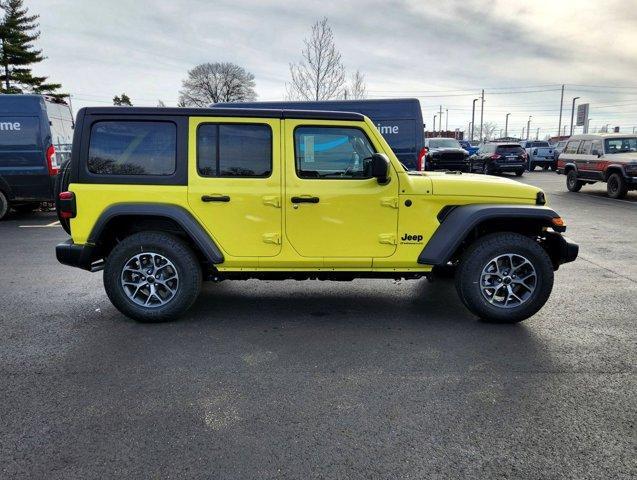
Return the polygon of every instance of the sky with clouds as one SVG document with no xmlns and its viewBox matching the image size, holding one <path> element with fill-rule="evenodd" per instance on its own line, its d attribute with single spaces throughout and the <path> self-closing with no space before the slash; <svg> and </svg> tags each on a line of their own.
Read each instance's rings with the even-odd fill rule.
<svg viewBox="0 0 637 480">
<path fill-rule="evenodd" d="M 463 0 L 459 1 L 399 0 L 282 1 L 250 0 L 24 0 L 32 13 L 38 14 L 42 33 L 39 44 L 47 58 L 35 71 L 48 75 L 73 95 L 73 107 L 110 104 L 113 96 L 125 91 L 136 105 L 155 106 L 160 99 L 168 105 L 175 105 L 182 80 L 190 68 L 201 62 L 232 61 L 254 73 L 259 100 L 279 100 L 285 93 L 285 84 L 289 79 L 289 62 L 299 60 L 303 41 L 315 21 L 327 16 L 348 72 L 358 69 L 365 74 L 369 98 L 419 97 L 428 128 L 436 111 L 448 109 L 448 127 L 465 129 L 471 118 L 471 101 L 486 89 L 484 119 L 504 128 L 506 113 L 510 113 L 509 129 L 518 135 L 531 114 L 531 132 L 540 127 L 540 137 L 557 132 L 561 84 L 566 84 L 563 124 L 570 122 L 571 97 L 580 96 L 580 102 L 590 102 L 591 130 L 606 124 L 620 125 L 624 132 L 637 127 L 637 11 L 634 0 L 582 1 L 550 0 Z"/>
</svg>

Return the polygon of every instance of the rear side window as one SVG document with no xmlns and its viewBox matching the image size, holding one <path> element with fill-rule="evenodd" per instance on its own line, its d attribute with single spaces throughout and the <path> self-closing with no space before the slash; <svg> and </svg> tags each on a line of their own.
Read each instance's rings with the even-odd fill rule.
<svg viewBox="0 0 637 480">
<path fill-rule="evenodd" d="M 254 177 L 261 178 L 270 176 L 272 169 L 272 129 L 267 125 L 237 124 L 201 124 L 197 131 L 197 164 L 200 175 L 212 177 Z"/>
<path fill-rule="evenodd" d="M 586 155 L 590 154 L 591 146 L 592 142 L 589 140 L 582 142 L 578 150 L 578 153 Z"/>
<path fill-rule="evenodd" d="M 172 175 L 175 171 L 176 165 L 176 125 L 170 122 L 148 121 L 100 121 L 92 124 L 89 146 L 88 169 L 91 173 L 109 175 L 143 175 L 166 176 Z"/>
<path fill-rule="evenodd" d="M 569 141 L 566 146 L 564 150 L 564 153 L 570 154 L 574 154 L 577 152 L 580 142 L 581 141 Z"/>
</svg>

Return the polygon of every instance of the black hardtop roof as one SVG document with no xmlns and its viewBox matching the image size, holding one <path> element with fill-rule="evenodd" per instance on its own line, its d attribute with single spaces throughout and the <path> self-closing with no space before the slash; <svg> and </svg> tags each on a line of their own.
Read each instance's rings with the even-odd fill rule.
<svg viewBox="0 0 637 480">
<path fill-rule="evenodd" d="M 77 114 L 96 115 L 109 115 L 128 116 L 143 115 L 176 116 L 252 117 L 262 118 L 299 119 L 342 120 L 361 121 L 365 119 L 361 113 L 336 111 L 277 109 L 239 108 L 188 108 L 144 107 L 126 107 L 114 106 L 112 107 L 84 107 Z"/>
</svg>

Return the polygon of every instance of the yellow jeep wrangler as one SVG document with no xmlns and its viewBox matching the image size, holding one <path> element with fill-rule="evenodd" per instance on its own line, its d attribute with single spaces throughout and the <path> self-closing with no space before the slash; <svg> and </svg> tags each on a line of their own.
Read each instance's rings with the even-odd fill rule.
<svg viewBox="0 0 637 480">
<path fill-rule="evenodd" d="M 107 296 L 123 314 L 146 323 L 173 319 L 184 312 L 196 300 L 203 280 L 248 279 L 312 279 L 345 280 L 362 277 L 417 279 L 435 274 L 436 269 L 455 269 L 455 283 L 460 298 L 471 312 L 488 321 L 517 322 L 534 314 L 544 305 L 552 290 L 554 270 L 577 257 L 578 247 L 560 235 L 566 229 L 562 220 L 546 203 L 542 190 L 510 180 L 455 172 L 407 172 L 371 121 L 359 113 L 225 108 L 196 109 L 110 107 L 82 109 L 78 114 L 71 159 L 59 175 L 57 207 L 60 221 L 72 238 L 56 247 L 59 262 L 92 271 L 102 270 Z"/>
</svg>

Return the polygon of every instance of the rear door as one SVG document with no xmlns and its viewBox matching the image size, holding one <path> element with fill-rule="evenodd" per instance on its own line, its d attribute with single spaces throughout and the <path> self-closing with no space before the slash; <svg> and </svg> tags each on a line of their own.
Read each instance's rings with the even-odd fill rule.
<svg viewBox="0 0 637 480">
<path fill-rule="evenodd" d="M 51 194 L 51 185 L 47 168 L 41 131 L 40 118 L 36 116 L 2 115 L 0 119 L 0 175 L 10 187 L 13 195 L 17 198 L 48 200 Z"/>
<path fill-rule="evenodd" d="M 189 123 L 189 170 L 188 201 L 191 209 L 218 244 L 229 255 L 239 257 L 255 257 L 246 263 L 255 266 L 258 258 L 276 256 L 281 250 L 282 225 L 281 202 L 281 163 L 280 119 L 268 119 L 191 117 Z"/>
</svg>

